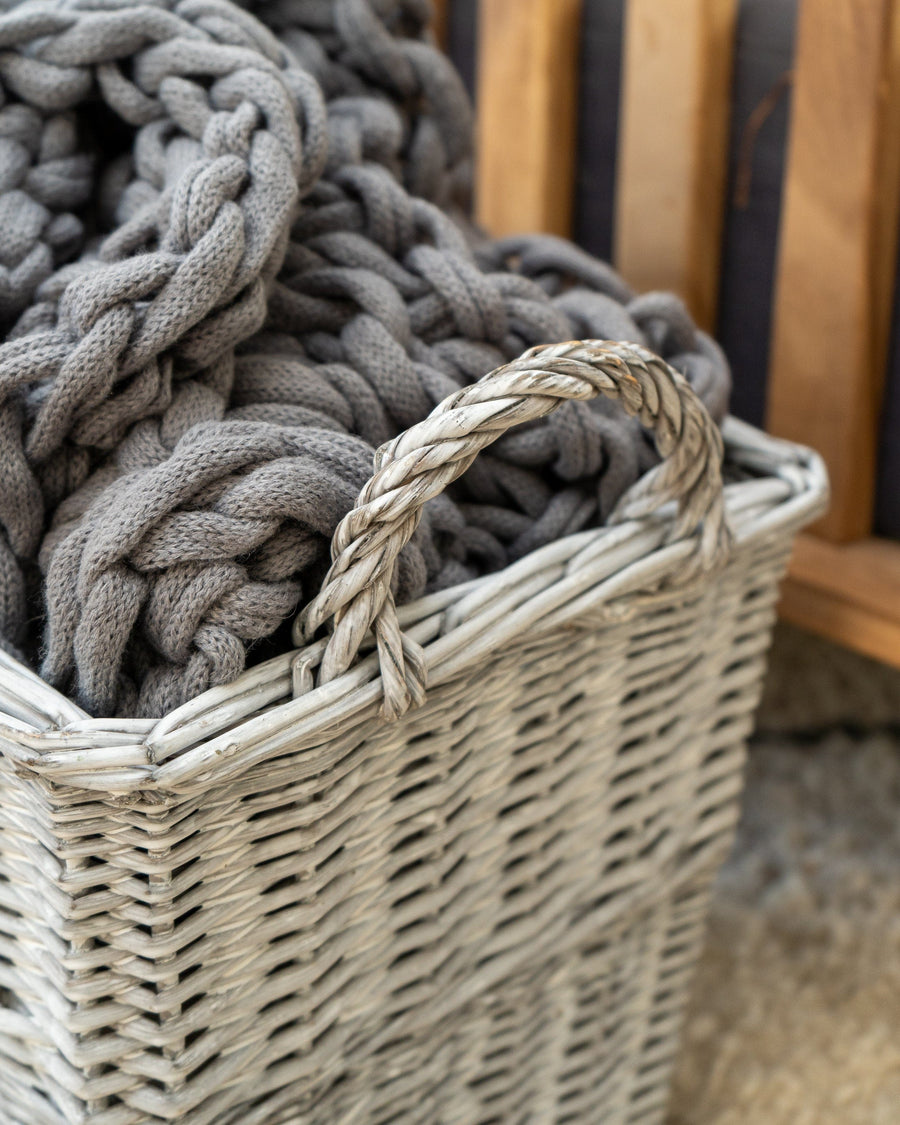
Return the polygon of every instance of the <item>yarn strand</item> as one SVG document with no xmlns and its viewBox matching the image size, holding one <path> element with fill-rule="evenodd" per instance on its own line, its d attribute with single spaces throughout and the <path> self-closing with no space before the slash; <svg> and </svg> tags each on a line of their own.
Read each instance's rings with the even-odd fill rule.
<svg viewBox="0 0 900 1125">
<path fill-rule="evenodd" d="M 429 4 L 417 0 L 166 0 L 145 5 L 122 0 L 24 0 L 0 17 L 0 221 L 0 485 L 0 641 L 94 714 L 157 716 L 237 674 L 247 661 L 290 644 L 288 621 L 316 595 L 328 566 L 330 538 L 372 471 L 374 450 L 424 419 L 439 402 L 536 345 L 578 338 L 612 339 L 647 347 L 683 374 L 718 421 L 727 408 L 728 368 L 717 346 L 695 327 L 677 297 L 633 293 L 611 268 L 560 239 L 531 235 L 492 243 L 466 219 L 472 155 L 471 112 L 459 76 L 429 41 Z M 496 441 L 445 494 L 432 500 L 400 557 L 391 592 L 398 604 L 504 565 L 546 542 L 608 518 L 623 493 L 659 459 L 640 427 L 604 402 L 573 401 Z"/>
</svg>

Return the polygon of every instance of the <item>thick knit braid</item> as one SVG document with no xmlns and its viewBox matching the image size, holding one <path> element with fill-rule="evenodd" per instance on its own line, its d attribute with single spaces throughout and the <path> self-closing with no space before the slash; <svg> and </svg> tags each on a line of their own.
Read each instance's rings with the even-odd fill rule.
<svg viewBox="0 0 900 1125">
<path fill-rule="evenodd" d="M 78 212 L 87 202 L 93 189 L 91 155 L 79 151 L 74 115 L 63 113 L 45 117 L 31 106 L 15 103 L 0 107 L 0 326 L 7 328 L 32 299 L 37 288 L 58 266 L 82 249 L 84 232 Z"/>
<path fill-rule="evenodd" d="M 185 0 L 160 6 L 73 3 L 64 8 L 25 2 L 0 19 L 0 81 L 33 112 L 58 114 L 98 95 L 120 120 L 135 127 L 135 174 L 123 195 L 128 219 L 73 269 L 51 278 L 19 327 L 20 336 L 0 347 L 0 426 L 10 487 L 0 499 L 3 568 L 34 554 L 42 530 L 45 495 L 51 504 L 88 473 L 91 450 L 111 449 L 134 421 L 153 413 L 177 414 L 186 389 L 178 383 L 185 377 L 224 400 L 229 390 L 234 346 L 260 326 L 265 315 L 267 287 L 282 262 L 287 228 L 302 187 L 315 179 L 325 154 L 324 110 L 317 87 L 258 22 L 219 0 Z M 23 623 L 4 620 L 3 635 L 15 642 Z"/>
<path fill-rule="evenodd" d="M 545 238 L 507 247 L 496 258 L 497 270 L 480 269 L 455 225 L 437 209 L 408 195 L 380 168 L 366 164 L 323 179 L 309 200 L 323 199 L 322 207 L 309 206 L 296 222 L 285 266 L 298 270 L 274 291 L 270 308 L 274 320 L 295 332 L 309 355 L 323 363 L 342 363 L 362 375 L 387 413 L 386 424 L 394 433 L 414 423 L 448 394 L 542 340 L 589 336 L 651 345 L 685 374 L 720 419 L 727 403 L 727 366 L 717 347 L 693 327 L 681 302 L 666 294 L 635 297 L 612 270 L 560 240 Z M 603 514 L 652 461 L 653 453 L 635 425 L 629 425 L 606 403 L 570 403 L 543 424 L 509 435 L 471 470 L 471 490 L 483 504 L 504 505 L 505 498 L 520 493 L 530 523 L 543 513 L 554 489 L 535 488 L 535 470 L 550 470 L 564 482 L 595 477 L 603 468 L 599 497 Z M 543 281 L 552 272 L 555 296 L 527 275 L 540 249 Z M 513 558 L 542 541 L 530 526 Z M 375 445 L 386 439 L 381 417 L 377 428 L 361 433 Z M 509 267 L 516 249 L 519 269 Z"/>
<path fill-rule="evenodd" d="M 430 0 L 245 0 L 320 84 L 332 111 L 330 164 L 335 167 L 365 158 L 391 168 L 411 193 L 443 206 L 467 207 L 471 184 L 472 142 L 472 112 L 462 81 L 447 57 L 434 47 L 428 28 L 432 13 Z"/>
<path fill-rule="evenodd" d="M 424 417 L 437 402 L 533 344 L 582 335 L 650 344 L 683 371 L 719 416 L 727 398 L 727 366 L 673 297 L 633 295 L 612 270 L 558 239 L 523 239 L 496 245 L 471 239 L 430 201 L 409 191 L 424 150 L 409 139 L 430 136 L 440 173 L 419 181 L 424 195 L 445 202 L 468 151 L 468 119 L 427 71 L 436 53 L 423 41 L 424 5 L 406 0 L 303 0 L 280 7 L 280 47 L 252 16 L 223 3 L 166 8 L 220 45 L 260 55 L 294 97 L 291 112 L 306 145 L 293 185 L 304 201 L 288 237 L 292 208 L 280 210 L 281 238 L 251 283 L 195 325 L 176 323 L 145 371 L 125 366 L 161 284 L 150 278 L 127 299 L 137 311 L 118 353 L 112 347 L 104 396 L 91 401 L 96 354 L 82 352 L 86 390 L 65 365 L 82 341 L 66 337 L 48 361 L 41 357 L 84 304 L 109 311 L 110 270 L 151 269 L 169 234 L 177 186 L 206 154 L 182 118 L 203 100 L 194 92 L 173 106 L 171 72 L 157 84 L 170 97 L 153 119 L 137 125 L 132 147 L 100 170 L 102 216 L 111 232 L 93 253 L 44 282 L 9 343 L 0 349 L 0 389 L 6 352 L 25 391 L 10 393 L 10 442 L 0 433 L 0 449 L 21 447 L 19 489 L 55 516 L 41 548 L 47 612 L 45 675 L 96 713 L 159 714 L 241 670 L 248 645 L 270 634 L 315 592 L 327 566 L 329 537 L 370 473 L 374 448 Z M 551 539 L 604 518 L 625 488 L 656 460 L 650 443 L 613 409 L 574 402 L 497 442 L 447 497 L 434 501 L 403 555 L 394 590 L 398 602 L 499 566 Z M 0 607 L 21 605 L 18 571 L 6 576 L 0 555 Z M 143 92 L 141 75 L 171 66 L 170 58 L 135 66 L 123 48 L 122 68 Z M 403 85 L 401 64 L 376 61 L 422 51 L 416 81 Z M 328 97 L 327 158 L 316 130 L 322 103 L 316 74 Z M 70 371 L 69 410 L 47 411 Z M 193 81 L 198 63 L 189 49 L 176 76 Z M 204 97 L 222 80 L 218 72 L 200 83 Z M 266 18 L 275 5 L 267 0 L 252 9 Z M 223 206 L 215 192 L 201 214 Z M 204 269 L 220 265 L 213 246 Z M 453 149 L 454 127 L 467 142 Z"/>
<path fill-rule="evenodd" d="M 359 167 L 341 201 L 342 215 L 357 211 L 350 229 L 317 233 L 334 194 L 318 209 L 316 188 L 297 222 L 285 269 L 301 267 L 276 285 L 269 317 L 297 335 L 259 337 L 238 360 L 230 411 L 222 420 L 190 431 L 172 454 L 142 426 L 116 452 L 120 467 L 133 472 L 113 492 L 103 478 L 94 482 L 102 503 L 91 503 L 86 488 L 59 512 L 70 519 L 56 534 L 74 531 L 52 555 L 47 582 L 51 629 L 46 676 L 65 684 L 77 668 L 79 698 L 94 709 L 116 707 L 154 714 L 241 670 L 245 643 L 268 634 L 311 593 L 326 564 L 329 535 L 369 473 L 374 448 L 421 418 L 450 393 L 536 341 L 571 334 L 572 322 L 537 283 L 515 273 L 482 273 L 456 226 L 432 205 L 407 195 L 380 166 Z M 398 601 L 500 565 L 607 512 L 654 457 L 647 443 L 636 444 L 622 419 L 584 402 L 570 402 L 541 424 L 508 435 L 475 464 L 457 491 L 458 507 L 444 499 L 403 557 L 397 593 Z M 583 324 L 619 337 L 642 341 L 642 306 L 655 321 L 658 301 L 633 299 L 637 320 L 608 294 L 583 290 Z M 131 669 L 127 648 L 137 625 L 159 659 L 153 667 Z M 368 191 L 391 197 L 395 225 L 382 222 Z M 287 423 L 308 429 L 295 453 L 286 450 Z M 618 292 L 622 282 L 609 271 L 603 287 Z M 675 354 L 686 342 L 672 330 Z M 222 448 L 231 451 L 226 461 L 211 456 Z M 306 572 L 314 579 L 305 590 L 299 580 Z"/>
</svg>

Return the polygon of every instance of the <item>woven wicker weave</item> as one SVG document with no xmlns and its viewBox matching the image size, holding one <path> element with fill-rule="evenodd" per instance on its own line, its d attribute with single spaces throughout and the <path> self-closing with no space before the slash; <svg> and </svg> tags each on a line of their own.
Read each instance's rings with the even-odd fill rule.
<svg viewBox="0 0 900 1125">
<path fill-rule="evenodd" d="M 827 487 L 819 458 L 729 421 L 725 428 L 726 466 L 736 482 L 721 488 L 719 435 L 681 378 L 637 347 L 573 344 L 535 351 L 462 392 L 380 453 L 378 473 L 335 536 L 336 564 L 302 623 L 308 634 L 334 614 L 334 631 L 157 721 L 91 719 L 8 657 L 0 657 L 0 1118 L 4 1123 L 126 1125 L 149 1122 L 453 1125 L 659 1122 L 689 973 L 697 954 L 709 886 L 732 836 L 744 745 L 759 691 L 777 588 L 795 530 L 821 508 Z M 653 429 L 665 461 L 624 500 L 614 525 L 557 541 L 502 572 L 394 610 L 389 587 L 391 568 L 424 503 L 507 426 L 598 391 L 618 399 Z"/>
</svg>

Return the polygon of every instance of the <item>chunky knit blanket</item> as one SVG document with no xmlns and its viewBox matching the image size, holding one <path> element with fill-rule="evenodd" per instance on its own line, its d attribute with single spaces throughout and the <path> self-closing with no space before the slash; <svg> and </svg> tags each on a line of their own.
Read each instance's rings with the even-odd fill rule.
<svg viewBox="0 0 900 1125">
<path fill-rule="evenodd" d="M 611 268 L 561 240 L 531 236 L 491 243 L 465 220 L 471 156 L 471 112 L 452 65 L 430 44 L 428 0 L 264 0 L 239 7 L 225 0 L 23 0 L 0 16 L 0 619 L 2 643 L 94 714 L 157 716 L 243 670 L 249 648 L 289 643 L 283 626 L 314 593 L 327 565 L 330 536 L 371 472 L 374 448 L 422 418 L 445 396 L 536 343 L 586 336 L 643 342 L 684 372 L 717 419 L 727 406 L 728 374 L 722 355 L 671 295 L 635 296 Z M 549 540 L 599 522 L 656 456 L 636 424 L 601 403 L 569 403 L 547 419 L 499 440 L 447 495 L 434 502 L 401 560 L 396 593 L 401 601 L 504 565 Z"/>
</svg>

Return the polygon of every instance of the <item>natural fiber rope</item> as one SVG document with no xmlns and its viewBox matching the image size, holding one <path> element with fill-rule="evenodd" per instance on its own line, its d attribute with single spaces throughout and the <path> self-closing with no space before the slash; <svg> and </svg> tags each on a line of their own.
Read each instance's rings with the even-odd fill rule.
<svg viewBox="0 0 900 1125">
<path fill-rule="evenodd" d="M 184 0 L 147 7 L 105 2 L 52 6 L 27 0 L 0 19 L 0 78 L 9 108 L 39 115 L 45 135 L 62 114 L 77 140 L 103 122 L 90 203 L 75 194 L 49 198 L 72 232 L 63 246 L 45 219 L 41 244 L 81 256 L 43 280 L 30 273 L 11 299 L 28 305 L 0 352 L 0 631 L 10 645 L 28 647 L 26 590 L 40 548 L 46 618 L 44 674 L 94 713 L 159 714 L 241 671 L 249 644 L 268 636 L 319 588 L 332 532 L 370 474 L 373 449 L 424 418 L 439 401 L 535 344 L 578 336 L 625 340 L 649 346 L 683 372 L 717 418 L 726 408 L 728 371 L 716 346 L 695 330 L 679 301 L 656 294 L 635 298 L 612 270 L 558 239 L 536 238 L 492 244 L 474 236 L 437 207 L 464 197 L 470 148 L 468 107 L 450 65 L 424 41 L 425 5 L 407 0 L 296 0 L 252 6 L 279 34 L 280 42 L 250 14 L 222 0 Z M 638 427 L 604 406 L 575 402 L 497 442 L 447 497 L 433 503 L 402 557 L 394 591 L 399 601 L 499 566 L 543 543 L 607 516 L 622 493 L 656 458 Z M 33 146 L 19 192 L 57 150 L 87 170 L 91 139 L 83 153 L 67 142 Z"/>
<path fill-rule="evenodd" d="M 654 434 L 662 461 L 634 487 L 612 513 L 612 522 L 644 517 L 669 500 L 677 500 L 680 515 L 673 534 L 689 534 L 701 525 L 697 562 L 703 569 L 712 569 L 728 550 L 729 536 L 724 514 L 721 474 L 722 438 L 682 377 L 644 348 L 601 341 L 581 341 L 538 347 L 441 403 L 429 416 L 377 451 L 375 475 L 365 485 L 353 510 L 338 524 L 331 547 L 334 560 L 320 592 L 301 614 L 297 639 L 309 642 L 322 624 L 334 617 L 335 628 L 321 661 L 320 682 L 331 681 L 350 667 L 369 629 L 373 627 L 378 644 L 384 691 L 383 717 L 396 718 L 425 697 L 424 660 L 420 649 L 401 634 L 390 586 L 394 564 L 417 527 L 424 505 L 470 468 L 479 453 L 509 428 L 548 416 L 565 402 L 589 400 L 601 395 L 618 404 Z"/>
</svg>

